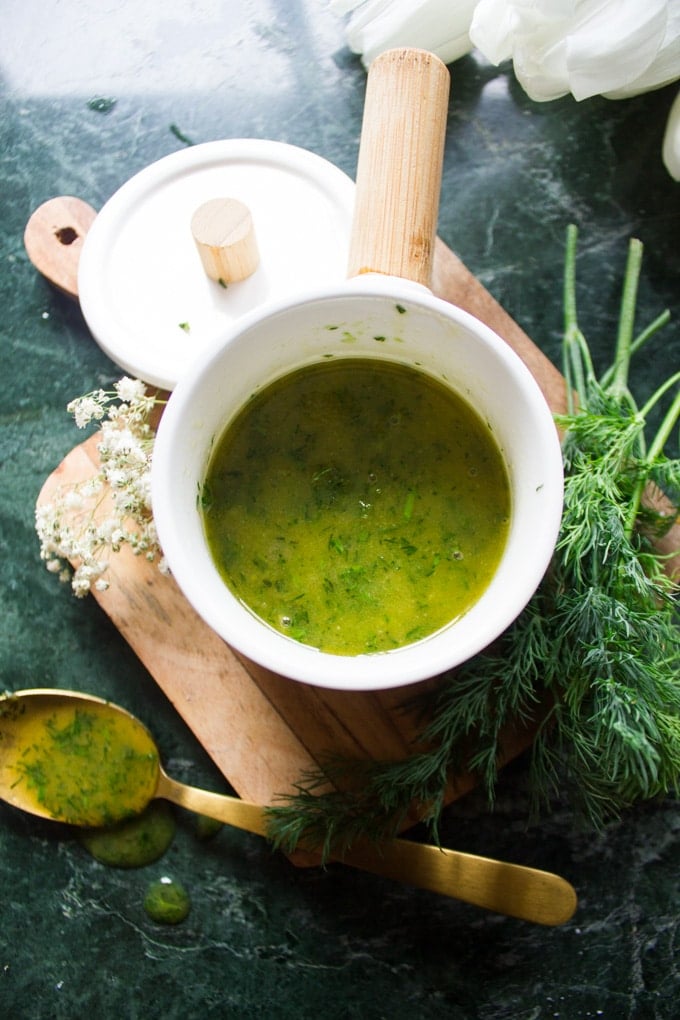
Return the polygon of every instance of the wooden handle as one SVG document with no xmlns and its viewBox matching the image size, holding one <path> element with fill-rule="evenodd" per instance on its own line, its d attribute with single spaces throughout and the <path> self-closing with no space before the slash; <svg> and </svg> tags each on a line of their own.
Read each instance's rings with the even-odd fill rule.
<svg viewBox="0 0 680 1020">
<path fill-rule="evenodd" d="M 372 64 L 369 70 L 357 172 L 357 184 L 348 269 L 349 277 L 369 272 L 392 275 L 430 286 L 439 203 L 450 79 L 446 66 L 434 54 L 418 49 L 394 49 L 381 54 Z"/>
<path fill-rule="evenodd" d="M 78 299 L 78 266 L 83 242 L 97 214 L 95 210 L 81 199 L 71 196 L 62 196 L 45 201 L 31 216 L 25 229 L 24 244 L 30 260 L 42 275 L 70 297 Z"/>
</svg>

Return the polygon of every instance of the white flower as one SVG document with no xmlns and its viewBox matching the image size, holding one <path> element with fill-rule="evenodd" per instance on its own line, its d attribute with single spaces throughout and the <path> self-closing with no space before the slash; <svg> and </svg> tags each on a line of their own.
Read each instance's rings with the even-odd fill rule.
<svg viewBox="0 0 680 1020">
<path fill-rule="evenodd" d="M 124 377 L 115 384 L 116 392 L 120 400 L 126 403 L 133 403 L 143 398 L 146 393 L 146 386 L 141 380 Z"/>
<path fill-rule="evenodd" d="M 106 471 L 106 478 L 110 486 L 114 488 L 123 488 L 127 481 L 127 473 L 121 468 L 112 468 Z"/>
<path fill-rule="evenodd" d="M 680 181 L 680 90 L 671 108 L 664 136 L 662 152 L 663 161 L 670 175 L 676 180 Z"/>
<path fill-rule="evenodd" d="M 137 497 L 140 504 L 150 512 L 152 507 L 151 494 L 151 479 L 149 471 L 145 473 L 137 479 Z"/>
<path fill-rule="evenodd" d="M 36 508 L 35 524 L 40 543 L 40 554 L 50 572 L 57 573 L 62 581 L 70 578 L 73 592 L 81 598 L 91 590 L 105 591 L 110 583 L 102 576 L 108 568 L 107 552 L 117 552 L 126 544 L 135 554 L 142 553 L 151 561 L 162 556 L 150 508 L 150 475 L 153 446 L 153 432 L 147 419 L 158 401 L 146 395 L 146 386 L 138 380 L 122 378 L 110 393 L 100 390 L 72 401 L 68 406 L 80 428 L 94 420 L 101 421 L 99 442 L 100 468 L 96 475 L 58 491 L 50 503 Z M 160 567 L 165 572 L 165 561 L 161 558 Z M 72 575 L 67 567 L 73 565 Z"/>
<path fill-rule="evenodd" d="M 364 65 L 368 67 L 374 58 L 386 49 L 400 46 L 421 47 L 435 52 L 447 64 L 468 53 L 472 47 L 468 33 L 471 19 L 477 0 L 383 0 L 331 0 L 330 7 L 336 14 L 343 15 L 351 12 L 346 31 L 348 43 L 353 52 L 361 54 Z"/>
<path fill-rule="evenodd" d="M 76 423 L 79 428 L 85 428 L 92 420 L 101 420 L 106 412 L 101 399 L 102 391 L 98 391 L 98 393 L 86 395 L 73 401 L 67 406 L 67 410 L 74 415 Z"/>
<path fill-rule="evenodd" d="M 83 497 L 82 493 L 75 489 L 73 489 L 65 494 L 65 505 L 68 510 L 78 510 L 83 508 Z"/>
<path fill-rule="evenodd" d="M 491 63 L 498 64 L 511 59 L 516 77 L 529 96 L 536 101 L 548 101 L 571 93 L 577 101 L 599 94 L 611 99 L 622 99 L 666 85 L 680 78 L 680 0 L 330 0 L 330 9 L 341 15 L 349 14 L 346 29 L 347 45 L 368 65 L 384 50 L 400 45 L 428 48 L 448 64 L 476 47 Z M 680 124 L 674 106 L 664 140 L 663 159 L 673 178 L 680 179 Z"/>
<path fill-rule="evenodd" d="M 680 4 L 675 0 L 479 0 L 472 18 L 470 37 L 475 46 L 494 64 L 511 59 L 517 79 L 530 97 L 538 101 L 552 100 L 570 92 L 578 101 L 599 94 L 612 98 L 623 98 L 660 87 L 680 77 Z"/>
<path fill-rule="evenodd" d="M 126 530 L 116 523 L 115 519 L 112 519 L 110 523 L 110 528 L 108 532 L 108 542 L 113 550 L 118 551 L 125 541 L 127 536 Z"/>
</svg>

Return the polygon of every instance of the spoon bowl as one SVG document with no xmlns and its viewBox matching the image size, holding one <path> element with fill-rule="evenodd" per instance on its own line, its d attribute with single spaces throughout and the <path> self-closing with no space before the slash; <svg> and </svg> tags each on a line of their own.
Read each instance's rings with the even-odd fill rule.
<svg viewBox="0 0 680 1020">
<path fill-rule="evenodd" d="M 162 768 L 158 749 L 146 726 L 124 708 L 92 695 L 61 689 L 28 689 L 0 696 L 0 799 L 21 810 L 70 825 L 89 827 L 107 826 L 140 814 L 154 798 L 163 798 L 179 806 L 263 837 L 268 833 L 266 808 L 234 797 L 197 789 L 172 779 Z M 574 888 L 559 876 L 541 870 L 400 839 L 372 842 L 358 838 L 339 859 L 342 863 L 501 913 L 545 925 L 559 925 L 572 918 L 577 902 Z"/>
</svg>

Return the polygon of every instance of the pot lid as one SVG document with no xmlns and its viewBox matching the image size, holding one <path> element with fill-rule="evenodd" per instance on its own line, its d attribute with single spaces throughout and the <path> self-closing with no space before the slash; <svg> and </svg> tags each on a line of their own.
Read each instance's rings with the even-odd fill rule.
<svg viewBox="0 0 680 1020">
<path fill-rule="evenodd" d="M 99 346 L 127 373 L 160 388 L 172 390 L 195 356 L 235 325 L 242 316 L 268 303 L 311 288 L 342 282 L 346 276 L 355 187 L 350 177 L 322 157 L 287 143 L 248 139 L 233 139 L 200 144 L 162 158 L 132 177 L 102 207 L 84 241 L 78 272 L 79 299 L 86 322 Z M 214 197 L 232 197 L 245 204 L 250 211 L 259 252 L 259 266 L 248 279 L 225 285 L 209 278 L 203 267 L 189 226 L 197 208 Z"/>
</svg>

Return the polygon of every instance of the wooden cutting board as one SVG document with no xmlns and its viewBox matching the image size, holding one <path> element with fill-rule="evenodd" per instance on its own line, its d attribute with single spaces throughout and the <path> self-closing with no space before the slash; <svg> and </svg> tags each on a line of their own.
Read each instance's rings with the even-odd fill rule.
<svg viewBox="0 0 680 1020">
<path fill-rule="evenodd" d="M 409 688 L 373 693 L 332 691 L 292 682 L 240 658 L 195 614 L 171 578 L 161 575 L 156 566 L 124 549 L 113 557 L 109 570 L 110 588 L 93 594 L 240 797 L 270 805 L 278 795 L 291 791 L 295 783 L 327 753 L 366 758 L 402 758 L 409 754 L 416 733 L 413 720 L 399 708 L 412 692 Z M 461 306 L 491 326 L 519 353 L 536 377 L 553 410 L 563 407 L 564 387 L 561 375 L 443 242 L 437 243 L 433 288 L 438 295 Z M 45 503 L 59 486 L 71 485 L 94 474 L 98 467 L 97 434 L 74 449 L 47 480 L 37 502 Z M 530 742 L 530 734 L 513 734 L 506 751 L 511 758 Z M 473 783 L 465 776 L 450 793 L 456 797 Z"/>
<path fill-rule="evenodd" d="M 332 691 L 292 682 L 239 657 L 195 614 L 171 578 L 160 574 L 156 566 L 126 549 L 111 559 L 109 589 L 93 595 L 170 700 L 225 777 L 242 798 L 269 805 L 280 795 L 292 791 L 296 783 L 328 753 L 367 759 L 400 759 L 411 753 L 417 732 L 414 719 L 400 708 L 413 692 L 411 688 L 372 693 Z M 565 390 L 562 375 L 450 250 L 438 240 L 434 267 L 433 290 L 441 297 L 464 308 L 495 330 L 522 358 L 533 373 L 554 412 L 564 411 Z M 37 502 L 47 502 L 57 487 L 71 485 L 94 474 L 98 468 L 97 434 L 74 449 L 45 483 Z M 532 728 L 507 734 L 505 757 L 509 760 L 531 744 Z M 471 776 L 461 776 L 450 785 L 449 800 L 455 799 L 474 785 Z M 678 543 L 677 526 L 669 542 Z"/>
</svg>

